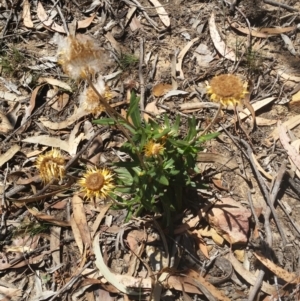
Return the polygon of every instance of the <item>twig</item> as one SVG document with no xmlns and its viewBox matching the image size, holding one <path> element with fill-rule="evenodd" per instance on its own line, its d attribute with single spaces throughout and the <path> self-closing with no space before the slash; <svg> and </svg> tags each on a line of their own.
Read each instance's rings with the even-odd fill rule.
<svg viewBox="0 0 300 301">
<path fill-rule="evenodd" d="M 141 36 L 140 41 L 140 49 L 139 66 L 139 71 L 140 89 L 140 108 L 143 112 L 145 108 L 144 100 L 145 102 L 145 84 L 143 74 L 144 55 L 144 40 Z"/>
<path fill-rule="evenodd" d="M 300 11 L 288 5 L 281 3 L 271 0 L 263 0 L 264 2 L 264 3 L 274 6 L 280 7 L 285 9 L 289 11 L 295 12 L 299 12 Z"/>
<path fill-rule="evenodd" d="M 8 17 L 4 28 L 2 32 L 2 38 L 3 38 L 7 30 L 8 25 L 11 19 L 13 10 L 13 5 L 11 9 Z"/>
<path fill-rule="evenodd" d="M 47 104 L 57 96 L 58 92 L 57 92 L 43 104 L 33 113 L 28 117 L 24 123 L 20 125 L 20 126 L 4 139 L 2 143 L 4 143 L 6 142 L 15 134 L 25 125 L 26 125 L 28 121 L 29 121 L 35 116 L 41 112 Z"/>
<path fill-rule="evenodd" d="M 273 186 L 273 188 L 270 194 L 270 200 L 272 204 L 272 206 L 275 202 L 284 174 L 285 174 L 286 165 L 284 162 L 280 168 L 277 174 L 277 176 Z M 248 301 L 253 301 L 255 298 L 261 286 L 265 273 L 265 267 L 261 265 L 261 270 L 260 268 L 259 274 L 254 285 L 250 291 L 248 299 Z M 264 222 L 266 236 L 266 240 L 270 248 L 271 246 L 272 248 L 272 235 L 269 222 L 270 217 L 271 213 L 272 209 L 271 211 L 270 205 L 266 210 L 266 213 L 264 214 L 265 224 Z"/>
<path fill-rule="evenodd" d="M 1 223 L 0 227 L 1 233 L 2 236 L 4 234 L 5 236 L 7 229 L 5 224 L 5 220 L 7 213 L 7 208 L 5 200 L 5 195 L 4 190 L 5 192 L 6 183 L 9 167 L 8 163 L 7 162 L 7 166 L 3 183 L 3 187 L 2 202 L 1 206 L 2 208 Z M 4 233 L 2 233 L 2 229 L 5 228 Z"/>
<path fill-rule="evenodd" d="M 281 236 L 284 247 L 287 243 L 287 241 L 285 235 L 282 229 L 281 224 L 278 218 L 274 207 L 267 188 L 263 178 L 257 168 L 252 156 L 253 152 L 249 144 L 244 140 L 238 137 L 235 137 L 230 134 L 226 129 L 224 129 L 227 134 L 231 139 L 236 141 L 242 143 L 246 150 L 246 152 L 248 156 L 248 160 L 250 161 L 252 168 L 254 171 L 259 185 L 262 191 L 266 201 L 270 209 L 279 232 Z"/>
<path fill-rule="evenodd" d="M 59 14 L 63 24 L 64 29 L 68 36 L 70 34 L 66 21 L 63 15 L 59 6 L 60 5 L 56 5 L 61 1 L 59 0 L 55 1 L 57 2 L 53 1 L 52 1 L 54 6 L 57 9 L 58 13 Z"/>
<path fill-rule="evenodd" d="M 221 111 L 222 107 L 222 106 L 220 103 L 217 111 L 211 122 L 207 126 L 203 131 L 196 136 L 198 138 L 203 135 L 206 134 L 209 129 L 213 126 L 217 119 Z"/>
<path fill-rule="evenodd" d="M 251 193 L 252 192 L 248 191 L 248 199 L 252 213 L 252 214 L 254 218 L 256 227 L 259 228 L 259 221 L 254 209 L 252 198 Z M 259 231 L 259 235 L 261 236 L 261 234 Z"/>
<path fill-rule="evenodd" d="M 72 277 L 68 283 L 66 283 L 66 285 L 55 293 L 55 295 L 49 300 L 52 301 L 56 299 L 56 298 L 61 296 L 61 294 L 68 290 L 72 288 L 76 281 L 80 278 L 83 271 L 91 265 L 92 261 L 89 261 L 78 273 L 78 274 Z"/>
</svg>

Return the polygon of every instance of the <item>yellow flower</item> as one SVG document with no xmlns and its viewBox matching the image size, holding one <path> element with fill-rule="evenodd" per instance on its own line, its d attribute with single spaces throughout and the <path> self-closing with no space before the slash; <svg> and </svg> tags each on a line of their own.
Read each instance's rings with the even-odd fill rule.
<svg viewBox="0 0 300 301">
<path fill-rule="evenodd" d="M 220 103 L 225 106 L 229 106 L 230 105 L 235 106 L 241 104 L 244 98 L 245 94 L 248 94 L 247 88 L 247 84 L 242 82 L 239 77 L 231 74 L 225 74 L 216 76 L 210 81 L 210 85 L 207 86 L 207 92 L 210 96 L 211 101 Z"/>
<path fill-rule="evenodd" d="M 161 156 L 162 152 L 163 154 L 164 148 L 163 144 L 157 143 L 156 144 L 153 140 L 149 140 L 144 147 L 145 155 L 146 157 L 150 157 L 154 156 L 155 157 L 160 154 Z"/>
<path fill-rule="evenodd" d="M 39 155 L 39 156 L 36 161 L 36 167 L 38 168 L 41 178 L 44 183 L 49 182 L 53 179 L 62 179 L 65 173 L 65 160 L 62 155 L 60 151 L 58 149 L 54 149 L 42 155 Z"/>
<path fill-rule="evenodd" d="M 95 115 L 97 115 L 104 111 L 105 111 L 105 107 L 102 105 L 98 96 L 92 87 L 89 87 L 84 89 L 84 91 L 80 94 L 79 98 L 80 106 L 82 106 L 84 110 Z M 112 93 L 110 91 L 109 87 L 105 85 L 103 78 L 100 75 L 94 85 L 96 89 L 99 93 L 106 101 L 110 101 L 112 97 Z"/>
<path fill-rule="evenodd" d="M 74 79 L 84 79 L 99 72 L 106 66 L 110 63 L 110 61 L 107 53 L 96 44 L 95 40 L 90 37 L 86 35 L 80 34 L 75 35 L 77 36 L 71 35 L 64 37 L 57 35 L 54 36 L 54 41 L 58 46 L 57 55 L 58 53 L 58 62 L 62 67 L 63 71 L 69 76 Z"/>
<path fill-rule="evenodd" d="M 79 186 L 81 186 L 81 191 L 85 193 L 85 197 L 89 199 L 99 198 L 101 200 L 105 200 L 108 195 L 114 188 L 115 187 L 113 183 L 113 174 L 107 169 L 99 169 L 95 167 L 93 168 L 89 168 L 86 173 L 85 172 L 83 176 L 78 182 Z"/>
</svg>

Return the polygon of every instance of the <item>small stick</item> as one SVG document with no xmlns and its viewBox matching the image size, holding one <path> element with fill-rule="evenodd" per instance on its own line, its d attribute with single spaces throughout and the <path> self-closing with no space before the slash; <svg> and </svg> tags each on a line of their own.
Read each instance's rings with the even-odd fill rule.
<svg viewBox="0 0 300 301">
<path fill-rule="evenodd" d="M 207 132 L 213 125 L 216 121 L 220 113 L 222 108 L 222 104 L 219 104 L 218 110 L 217 111 L 215 115 L 210 123 L 202 132 L 197 135 L 197 139 L 198 138 L 203 135 L 207 133 Z"/>
<path fill-rule="evenodd" d="M 253 152 L 249 144 L 244 140 L 238 137 L 235 137 L 230 134 L 226 129 L 224 129 L 227 134 L 231 139 L 236 141 L 242 143 L 245 148 L 246 148 L 246 152 L 248 156 L 248 159 L 251 164 L 252 168 L 254 171 L 259 185 L 264 195 L 266 202 L 270 209 L 279 232 L 282 238 L 283 245 L 286 246 L 287 242 L 285 235 L 282 229 L 281 224 L 276 214 L 276 212 L 272 202 L 266 185 L 263 178 L 258 170 L 254 161 L 252 157 Z"/>
<path fill-rule="evenodd" d="M 281 3 L 271 0 L 263 0 L 264 2 L 264 3 L 274 6 L 280 7 L 285 9 L 289 11 L 295 12 L 299 12 L 298 10 L 288 5 Z"/>
<path fill-rule="evenodd" d="M 139 66 L 139 71 L 140 89 L 140 107 L 141 111 L 144 111 L 145 107 L 144 105 L 145 99 L 145 84 L 142 69 L 143 69 L 144 59 L 144 40 L 141 36 L 140 41 L 140 49 Z"/>
<path fill-rule="evenodd" d="M 55 1 L 57 2 L 52 1 L 54 6 L 57 9 L 58 13 L 59 14 L 63 24 L 64 29 L 68 36 L 70 35 L 70 33 L 65 19 L 63 15 L 59 6 L 60 5 L 56 5 L 61 1 L 59 0 Z"/>
<path fill-rule="evenodd" d="M 286 165 L 287 164 L 283 164 L 280 168 L 277 174 L 277 176 L 270 195 L 270 199 L 273 205 L 275 203 L 276 197 L 278 193 L 282 179 L 285 173 Z M 257 294 L 260 289 L 265 273 L 265 267 L 261 265 L 261 270 L 260 268 L 259 274 L 254 285 L 250 291 L 248 298 L 248 301 L 253 301 L 255 298 Z M 272 246 L 272 233 L 270 227 L 269 220 L 271 212 L 271 208 L 269 207 L 268 207 L 264 216 L 265 220 L 265 222 L 264 227 L 265 225 L 266 239 L 268 244 L 271 249 Z"/>
<path fill-rule="evenodd" d="M 55 295 L 49 300 L 51 301 L 55 300 L 57 297 L 61 297 L 61 294 L 68 290 L 72 288 L 76 281 L 78 281 L 81 276 L 82 272 L 91 265 L 92 261 L 89 261 L 78 273 L 78 274 L 72 277 L 68 283 L 66 283 L 66 285 L 55 293 Z"/>
<path fill-rule="evenodd" d="M 41 112 L 48 103 L 56 97 L 58 93 L 56 93 L 43 104 L 33 113 L 28 117 L 24 123 L 20 125 L 20 126 L 4 139 L 2 143 L 4 143 L 6 142 L 15 134 L 30 120 L 35 116 Z"/>
</svg>

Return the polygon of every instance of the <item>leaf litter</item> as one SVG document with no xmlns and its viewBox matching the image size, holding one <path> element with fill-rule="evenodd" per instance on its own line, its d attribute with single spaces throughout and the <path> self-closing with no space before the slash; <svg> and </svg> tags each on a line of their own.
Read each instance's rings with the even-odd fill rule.
<svg viewBox="0 0 300 301">
<path fill-rule="evenodd" d="M 300 77 L 298 54 L 298 14 L 274 17 L 273 13 L 282 14 L 289 8 L 257 2 L 259 9 L 249 0 L 238 3 L 207 3 L 171 1 L 96 1 L 78 6 L 72 2 L 68 6 L 41 1 L 37 3 L 27 0 L 14 6 L 0 7 L 2 13 L 11 12 L 2 22 L 3 51 L 0 55 L 1 75 L 0 133 L 1 137 L 0 173 L 1 209 L 1 271 L 0 296 L 6 300 L 58 300 L 65 298 L 95 300 L 101 296 L 107 300 L 116 295 L 129 300 L 135 296 L 150 299 L 190 300 L 195 293 L 197 300 L 264 300 L 296 300 L 299 296 L 297 265 L 299 250 L 299 234 L 289 226 L 299 216 L 299 140 L 298 91 L 293 91 Z M 128 159 L 120 147 L 127 141 L 126 131 L 112 122 L 110 126 L 97 125 L 91 122 L 122 111 L 127 119 L 132 90 L 144 100 L 142 113 L 146 122 L 161 120 L 167 114 L 172 121 L 178 113 L 182 118 L 195 117 L 199 128 L 222 132 L 217 140 L 210 140 L 197 157 L 198 177 L 205 185 L 200 189 L 184 192 L 190 203 L 177 217 L 173 230 L 164 226 L 159 213 L 126 219 L 127 209 L 120 206 L 119 199 L 107 203 L 89 202 L 80 191 L 77 183 L 86 166 L 111 166 L 113 162 L 124 162 Z M 220 115 L 214 117 L 219 107 L 211 102 L 204 88 L 213 77 L 221 74 L 236 74 L 254 83 L 249 100 L 241 109 L 222 107 Z M 67 162 L 66 177 L 45 183 L 41 180 L 35 162 L 36 158 L 52 148 L 62 149 Z M 293 208 L 286 221 L 285 212 L 276 207 L 276 217 L 282 221 L 287 244 L 275 227 L 270 228 L 267 197 Z M 69 42 L 79 41 L 77 50 L 97 40 L 97 46 L 89 48 L 94 60 L 86 61 L 88 69 L 80 69 L 74 53 L 65 53 Z M 85 83 L 81 78 L 87 72 L 93 75 L 100 73 L 99 95 L 92 95 L 90 82 Z M 268 269 L 268 274 L 260 278 L 256 273 L 260 268 L 258 261 Z M 94 98 L 97 103 L 92 109 L 86 104 Z M 189 130 L 187 121 L 182 127 L 182 132 Z M 266 178 L 256 177 L 253 168 Z M 258 17 L 260 11 L 264 12 L 266 19 Z M 65 67 L 65 76 L 57 62 Z M 280 177 L 282 167 L 286 176 Z M 291 103 L 285 106 L 282 98 Z M 140 59 L 144 50 L 146 59 Z M 95 109 L 106 104 L 102 110 Z M 250 157 L 255 166 L 250 166 Z"/>
</svg>

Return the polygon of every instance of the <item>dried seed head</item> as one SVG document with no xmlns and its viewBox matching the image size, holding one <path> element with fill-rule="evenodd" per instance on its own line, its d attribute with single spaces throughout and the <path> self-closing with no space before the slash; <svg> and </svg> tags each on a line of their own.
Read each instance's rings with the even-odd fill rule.
<svg viewBox="0 0 300 301">
<path fill-rule="evenodd" d="M 225 106 L 233 105 L 231 106 L 242 104 L 245 94 L 248 94 L 247 88 L 247 84 L 242 82 L 239 77 L 231 74 L 224 74 L 222 75 L 216 76 L 212 79 L 207 87 L 207 93 L 210 94 L 210 99 L 214 102 L 218 102 Z"/>
<path fill-rule="evenodd" d="M 53 179 L 62 179 L 65 173 L 65 160 L 62 155 L 60 151 L 58 149 L 54 149 L 52 150 L 39 156 L 36 161 L 36 166 L 39 171 L 41 177 L 43 181 L 43 182 L 47 183 L 51 181 Z"/>
<path fill-rule="evenodd" d="M 110 64 L 110 60 L 108 55 L 104 49 L 100 48 L 92 38 L 88 36 L 79 34 L 75 36 L 77 37 L 71 35 L 67 37 L 63 37 L 59 35 L 54 35 L 54 41 L 58 46 L 57 54 L 58 56 L 58 62 L 62 67 L 63 71 L 69 76 L 74 79 L 86 79 L 86 78 L 94 75 L 99 72 L 103 71 L 104 68 Z"/>
</svg>

